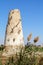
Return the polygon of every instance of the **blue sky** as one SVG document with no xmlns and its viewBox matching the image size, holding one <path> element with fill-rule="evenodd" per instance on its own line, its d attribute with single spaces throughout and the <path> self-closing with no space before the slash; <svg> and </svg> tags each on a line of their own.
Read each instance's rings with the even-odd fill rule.
<svg viewBox="0 0 43 65">
<path fill-rule="evenodd" d="M 29 33 L 30 34 L 32 31 L 32 40 L 33 40 L 35 36 L 39 36 L 40 40 L 39 39 L 39 43 L 43 43 L 43 0 L 0 0 L 0 44 L 4 43 L 5 33 L 6 27 L 8 20 L 8 15 L 10 10 L 15 9 L 19 9 L 21 13 L 22 21 L 23 30 L 24 36 L 25 42 Z"/>
</svg>

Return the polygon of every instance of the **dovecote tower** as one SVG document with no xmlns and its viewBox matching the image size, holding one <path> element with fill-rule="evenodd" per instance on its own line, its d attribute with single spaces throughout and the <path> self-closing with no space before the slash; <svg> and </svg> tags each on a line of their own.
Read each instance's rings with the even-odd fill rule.
<svg viewBox="0 0 43 65">
<path fill-rule="evenodd" d="M 9 55 L 20 51 L 20 48 L 24 47 L 24 40 L 22 28 L 21 20 L 20 11 L 17 9 L 13 10 L 11 10 L 9 14 L 7 27 L 6 28 L 5 41 L 4 46 L 5 44 L 5 49 L 7 53 L 3 53 L 3 55 Z"/>
</svg>

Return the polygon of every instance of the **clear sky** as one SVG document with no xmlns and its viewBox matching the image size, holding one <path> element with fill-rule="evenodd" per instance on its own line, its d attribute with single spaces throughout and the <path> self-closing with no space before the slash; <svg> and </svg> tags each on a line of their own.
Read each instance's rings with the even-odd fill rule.
<svg viewBox="0 0 43 65">
<path fill-rule="evenodd" d="M 8 19 L 8 15 L 10 10 L 15 9 L 19 9 L 21 13 L 22 21 L 23 30 L 25 42 L 26 40 L 26 39 L 29 33 L 30 35 L 31 31 L 33 35 L 32 34 L 33 37 L 32 38 L 33 40 L 35 36 L 39 36 L 40 38 L 39 43 L 43 43 L 43 0 L 0 0 L 0 44 L 4 43 L 5 32 Z"/>
</svg>

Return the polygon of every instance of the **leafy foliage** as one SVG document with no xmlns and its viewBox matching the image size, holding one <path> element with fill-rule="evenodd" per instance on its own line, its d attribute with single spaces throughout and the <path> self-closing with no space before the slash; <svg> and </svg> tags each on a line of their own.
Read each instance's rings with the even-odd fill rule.
<svg viewBox="0 0 43 65">
<path fill-rule="evenodd" d="M 23 52 L 22 53 L 22 48 L 21 51 L 18 56 L 18 54 L 16 54 L 16 58 L 14 58 L 14 56 L 8 58 L 8 60 L 7 60 L 5 65 L 43 65 L 42 62 L 43 64 L 43 57 L 37 57 L 40 55 L 36 56 L 35 53 L 38 52 L 43 52 L 43 47 L 34 45 L 32 44 L 28 45 L 25 45 L 25 48 Z M 0 60 L 0 65 L 2 65 L 1 62 Z"/>
</svg>

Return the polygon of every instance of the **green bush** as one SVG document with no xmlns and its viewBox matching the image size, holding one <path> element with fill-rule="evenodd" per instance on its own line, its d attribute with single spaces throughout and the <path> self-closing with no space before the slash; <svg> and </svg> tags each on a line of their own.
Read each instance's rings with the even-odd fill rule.
<svg viewBox="0 0 43 65">
<path fill-rule="evenodd" d="M 37 56 L 35 56 L 35 53 L 38 52 L 42 52 L 43 51 L 43 47 L 41 47 L 33 45 L 28 45 L 30 46 L 26 45 L 24 50 L 23 53 L 21 48 L 21 52 L 18 54 L 20 55 L 16 54 L 16 58 L 14 58 L 14 56 L 8 58 L 8 60 L 7 60 L 5 65 L 43 65 L 43 60 L 42 56 L 39 60 Z M 1 62 L 0 60 L 0 65 L 2 65 Z"/>
</svg>

